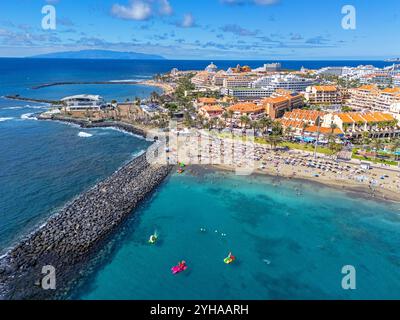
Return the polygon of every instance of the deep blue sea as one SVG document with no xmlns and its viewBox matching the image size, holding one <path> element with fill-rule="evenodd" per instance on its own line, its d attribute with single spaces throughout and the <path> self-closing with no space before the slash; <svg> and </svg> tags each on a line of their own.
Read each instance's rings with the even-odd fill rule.
<svg viewBox="0 0 400 320">
<path fill-rule="evenodd" d="M 149 200 L 141 206 L 111 239 L 108 245 L 113 249 L 99 252 L 98 263 L 87 270 L 81 286 L 73 291 L 69 297 L 77 299 L 261 299 L 346 298 L 357 299 L 400 298 L 400 205 L 367 200 L 346 193 L 300 181 L 282 181 L 278 183 L 267 177 L 239 177 L 225 173 L 208 173 L 192 174 L 188 172 L 183 175 L 173 175 L 163 183 Z M 142 138 L 112 129 L 85 129 L 57 122 L 37 121 L 27 116 L 47 109 L 46 105 L 0 99 L 0 254 L 43 222 L 59 208 L 78 194 L 109 175 L 127 161 L 145 149 L 150 144 Z M 50 82 L 69 81 L 94 81 L 146 79 L 175 67 L 184 70 L 204 68 L 210 61 L 108 61 L 0 59 L 0 96 L 9 94 L 48 99 L 57 99 L 75 93 L 101 94 L 107 99 L 123 100 L 137 96 L 146 97 L 154 88 L 128 85 L 95 85 L 63 86 L 32 90 L 32 86 Z M 355 65 L 362 64 L 387 65 L 383 62 L 363 61 L 330 62 L 318 61 L 282 61 L 284 68 L 297 69 L 302 66 L 314 68 L 330 65 Z M 353 264 L 357 271 L 357 290 L 345 292 L 341 287 L 341 267 Z M 240 63 L 255 67 L 264 63 L 251 61 L 213 61 L 222 69 Z M 174 277 L 169 269 L 183 258 L 190 268 L 185 272 Z M 147 239 L 157 229 L 161 239 L 156 246 L 148 246 Z M 237 257 L 236 263 L 228 266 L 222 262 L 231 250 Z M 296 188 L 302 189 L 302 196 L 297 195 Z"/>
</svg>

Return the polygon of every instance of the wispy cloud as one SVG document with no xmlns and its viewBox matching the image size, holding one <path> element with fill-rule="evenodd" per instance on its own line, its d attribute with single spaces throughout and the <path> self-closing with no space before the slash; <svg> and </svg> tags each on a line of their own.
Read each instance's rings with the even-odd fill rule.
<svg viewBox="0 0 400 320">
<path fill-rule="evenodd" d="M 238 36 L 254 36 L 258 34 L 260 32 L 257 30 L 253 31 L 242 27 L 236 24 L 230 24 L 223 26 L 221 29 L 223 32 L 230 33 L 234 34 Z"/>
<path fill-rule="evenodd" d="M 151 17 L 152 13 L 152 9 L 148 2 L 138 0 L 132 0 L 129 5 L 125 5 L 115 4 L 112 7 L 111 11 L 112 15 L 118 18 L 129 20 L 146 20 Z"/>
<path fill-rule="evenodd" d="M 247 4 L 252 5 L 260 5 L 264 6 L 273 5 L 279 3 L 280 0 L 219 0 L 223 3 L 229 5 L 243 5 Z"/>
<path fill-rule="evenodd" d="M 127 20 L 133 20 L 140 21 L 147 20 L 152 17 L 158 14 L 162 16 L 166 15 L 170 15 L 173 13 L 173 9 L 169 1 L 170 0 L 130 0 L 127 5 L 122 5 L 117 3 L 113 5 L 111 9 L 111 13 L 114 17 Z"/>
<path fill-rule="evenodd" d="M 190 28 L 194 26 L 195 26 L 195 20 L 192 14 L 190 13 L 186 13 L 185 15 L 184 13 L 183 19 L 180 25 L 181 27 L 186 28 Z"/>
</svg>

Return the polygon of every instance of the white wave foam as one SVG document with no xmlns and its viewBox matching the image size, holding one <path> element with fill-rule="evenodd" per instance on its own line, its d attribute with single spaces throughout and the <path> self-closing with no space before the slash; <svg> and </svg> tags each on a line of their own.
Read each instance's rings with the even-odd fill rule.
<svg viewBox="0 0 400 320">
<path fill-rule="evenodd" d="M 13 117 L 0 117 L 0 122 L 3 122 L 8 121 L 14 119 Z"/>
<path fill-rule="evenodd" d="M 11 107 L 1 108 L 4 110 L 15 110 L 22 109 L 25 107 L 19 106 L 13 106 L 15 107 Z"/>
<path fill-rule="evenodd" d="M 134 159 L 140 156 L 146 152 L 146 150 L 144 149 L 141 150 L 132 154 L 132 159 Z"/>
<path fill-rule="evenodd" d="M 80 132 L 79 131 L 78 136 L 84 138 L 92 137 L 94 135 L 84 132 Z"/>
<path fill-rule="evenodd" d="M 24 107 L 31 109 L 47 109 L 50 107 L 48 106 L 37 105 L 31 106 L 31 105 L 27 105 Z"/>
<path fill-rule="evenodd" d="M 142 136 L 138 134 L 133 133 L 123 129 L 111 126 L 112 127 L 99 127 L 94 129 L 107 130 L 111 130 L 120 132 L 125 134 L 130 135 L 137 138 L 143 139 L 143 136 Z M 152 141 L 151 139 L 150 141 Z"/>
<path fill-rule="evenodd" d="M 125 83 L 136 82 L 141 80 L 133 79 L 125 79 L 123 80 L 111 80 L 108 82 L 113 83 L 117 82 Z"/>
<path fill-rule="evenodd" d="M 20 119 L 21 118 L 23 120 L 37 120 L 37 118 L 36 117 L 32 117 L 33 113 L 28 113 L 21 115 Z"/>
</svg>

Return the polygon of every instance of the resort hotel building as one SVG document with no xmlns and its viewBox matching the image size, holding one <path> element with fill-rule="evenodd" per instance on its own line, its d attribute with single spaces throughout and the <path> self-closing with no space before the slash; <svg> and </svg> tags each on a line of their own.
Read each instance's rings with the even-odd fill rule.
<svg viewBox="0 0 400 320">
<path fill-rule="evenodd" d="M 381 90 L 375 85 L 365 85 L 358 88 L 349 89 L 350 96 L 349 107 L 360 110 L 368 109 L 378 111 L 386 112 L 390 111 L 392 105 L 400 102 L 400 87 L 388 88 Z"/>
<path fill-rule="evenodd" d="M 61 100 L 64 105 L 64 109 L 69 112 L 76 111 L 99 111 L 107 105 L 104 100 L 101 96 L 97 95 L 89 95 L 85 94 L 83 95 L 78 95 L 66 97 Z"/>
<path fill-rule="evenodd" d="M 340 106 L 342 103 L 342 96 L 340 90 L 335 86 L 311 86 L 307 88 L 304 96 L 308 104 L 313 105 L 317 105 Z"/>
<path fill-rule="evenodd" d="M 283 75 L 277 74 L 279 75 L 275 75 L 262 77 L 252 82 L 250 85 L 251 88 L 262 88 L 274 92 L 278 89 L 283 89 L 297 92 L 301 92 L 305 91 L 307 87 L 314 84 L 314 80 L 301 77 L 294 75 L 288 74 L 290 75 Z"/>
<path fill-rule="evenodd" d="M 339 135 L 345 135 L 349 137 L 359 137 L 365 132 L 369 133 L 372 138 L 383 138 L 396 137 L 400 136 L 400 129 L 395 118 L 391 114 L 379 112 L 361 112 L 339 113 L 332 113 L 310 110 L 302 110 L 298 109 L 291 112 L 285 113 L 282 119 L 279 120 L 284 128 L 291 128 L 295 134 L 303 134 L 307 132 L 310 134 L 321 134 L 326 135 L 330 134 Z"/>
<path fill-rule="evenodd" d="M 303 95 L 288 90 L 278 89 L 269 97 L 262 100 L 262 103 L 268 116 L 273 120 L 280 118 L 284 115 L 284 113 L 292 110 L 297 108 L 301 108 L 304 104 Z"/>
<path fill-rule="evenodd" d="M 286 75 L 276 74 L 278 75 L 264 76 L 256 79 L 249 77 L 244 77 L 244 76 L 232 78 L 233 79 L 228 78 L 224 80 L 224 87 L 221 91 L 221 93 L 235 97 L 242 100 L 251 99 L 257 99 L 269 97 L 278 90 L 287 90 L 293 92 L 304 92 L 307 87 L 314 84 L 314 80 L 301 77 L 294 75 Z"/>
<path fill-rule="evenodd" d="M 254 103 L 248 102 L 246 103 L 240 103 L 230 106 L 232 107 L 227 108 L 227 110 L 232 112 L 233 114 L 233 121 L 240 121 L 241 116 L 248 116 L 250 120 L 256 120 L 260 119 L 264 114 L 265 116 L 265 109 L 262 105 L 258 105 Z"/>
</svg>

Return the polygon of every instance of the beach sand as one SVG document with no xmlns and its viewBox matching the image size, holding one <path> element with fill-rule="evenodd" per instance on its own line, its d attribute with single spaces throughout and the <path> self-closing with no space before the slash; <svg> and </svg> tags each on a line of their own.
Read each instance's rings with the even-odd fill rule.
<svg viewBox="0 0 400 320">
<path fill-rule="evenodd" d="M 157 82 L 153 80 L 149 80 L 145 81 L 142 81 L 137 84 L 148 86 L 157 87 L 162 89 L 165 95 L 166 94 L 171 94 L 174 92 L 174 88 L 170 85 L 166 83 Z"/>
<path fill-rule="evenodd" d="M 249 148 L 249 145 L 239 143 L 235 141 L 232 149 L 229 139 L 225 139 L 221 147 L 221 139 L 208 136 L 209 140 L 204 143 L 204 138 L 200 144 L 196 144 L 196 138 L 178 137 L 171 148 L 173 160 L 186 163 L 190 167 L 194 166 L 194 172 L 200 173 L 205 172 L 210 168 L 234 172 L 244 168 L 250 168 L 249 174 L 264 175 L 289 179 L 298 179 L 321 184 L 356 194 L 364 197 L 390 201 L 400 202 L 400 170 L 396 168 L 374 167 L 368 170 L 362 169 L 358 163 L 337 161 L 325 155 L 319 154 L 314 158 L 313 154 L 297 150 L 282 151 L 272 150 L 267 146 L 255 143 Z M 197 166 L 205 167 L 202 169 L 196 169 Z"/>
</svg>

